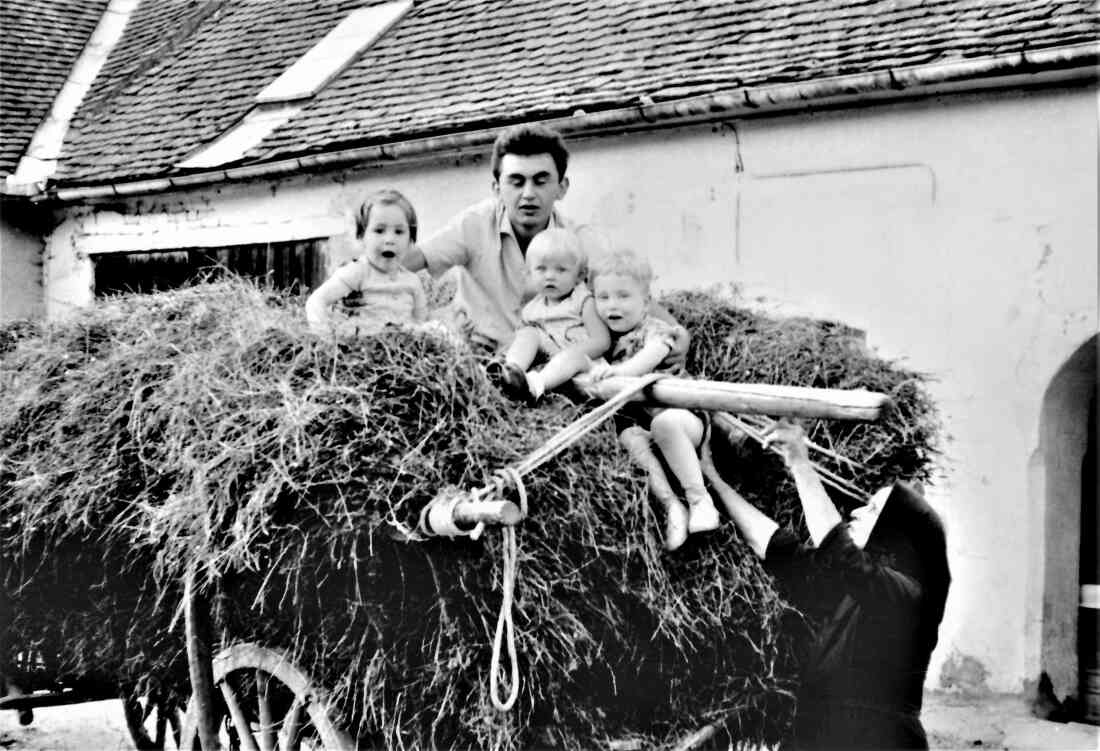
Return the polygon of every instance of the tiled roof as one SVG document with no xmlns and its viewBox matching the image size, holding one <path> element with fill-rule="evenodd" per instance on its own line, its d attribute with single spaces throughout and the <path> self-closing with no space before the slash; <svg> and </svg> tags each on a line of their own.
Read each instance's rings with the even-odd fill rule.
<svg viewBox="0 0 1100 751">
<path fill-rule="evenodd" d="M 36 130 L 65 81 L 72 67 L 108 4 L 108 0 L 4 0 L 0 5 L 0 175 L 13 173 Z"/>
<path fill-rule="evenodd" d="M 1096 0 L 609 0 L 417 0 L 410 13 L 313 99 L 301 113 L 262 142 L 248 161 L 261 161 L 340 148 L 489 126 L 501 123 L 619 107 L 647 97 L 657 102 L 736 87 L 807 80 L 1091 42 L 1100 34 Z M 191 33 L 150 67 L 120 84 L 111 74 L 96 84 L 99 108 L 85 107 L 67 144 L 62 176 L 68 185 L 163 175 L 196 148 L 220 135 L 251 108 L 254 96 L 353 8 L 368 4 L 360 0 L 223 0 Z M 141 30 L 163 22 L 179 0 L 143 0 L 117 55 L 127 61 L 142 52 Z"/>
<path fill-rule="evenodd" d="M 360 0 L 209 0 L 200 3 L 177 0 L 141 0 L 120 41 L 74 118 L 63 152 L 61 174 L 100 179 L 165 172 L 198 147 L 220 136 L 248 111 L 256 95 L 352 10 L 367 4 Z"/>
</svg>

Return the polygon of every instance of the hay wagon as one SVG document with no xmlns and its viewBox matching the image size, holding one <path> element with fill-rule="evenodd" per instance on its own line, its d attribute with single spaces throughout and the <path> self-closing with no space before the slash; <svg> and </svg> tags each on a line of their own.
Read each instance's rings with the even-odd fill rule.
<svg viewBox="0 0 1100 751">
<path fill-rule="evenodd" d="M 228 643 L 214 654 L 208 599 L 198 591 L 193 568 L 184 583 L 183 610 L 192 695 L 180 728 L 179 748 L 189 751 L 208 751 L 225 747 L 247 751 L 297 751 L 302 748 L 347 751 L 363 748 L 340 724 L 331 708 L 328 691 L 283 651 L 253 642 Z M 548 461 L 578 436 L 594 428 L 628 401 L 712 411 L 716 425 L 724 431 L 736 431 L 741 423 L 733 414 L 875 421 L 890 406 L 887 396 L 862 390 L 849 391 L 694 380 L 615 377 L 596 383 L 578 380 L 577 387 L 589 397 L 605 400 L 603 405 L 550 438 L 534 460 L 511 470 L 518 475 L 531 470 L 536 462 Z M 509 529 L 521 523 L 526 510 L 505 496 L 501 482 L 474 491 L 441 493 L 421 517 L 424 532 L 447 535 L 478 533 L 487 525 Z M 715 735 L 723 723 L 717 722 L 684 736 L 676 746 L 678 751 L 693 749 Z M 505 688 L 494 686 L 494 692 L 511 690 L 513 702 L 519 681 L 512 652 L 513 673 Z M 618 751 L 641 749 L 640 742 L 628 739 L 609 744 Z M 498 625 L 495 661 L 505 641 Z M 496 708 L 507 711 L 511 704 L 503 697 Z M 498 668 L 494 665 L 493 679 L 497 680 Z"/>
<path fill-rule="evenodd" d="M 3 655 L 47 653 L 31 622 L 41 615 L 66 621 L 60 633 L 81 643 L 64 675 L 43 656 L 23 697 L 6 697 L 4 708 L 32 708 L 26 693 L 70 699 L 118 692 L 122 682 L 138 681 L 127 707 L 139 747 L 282 749 L 310 748 L 604 746 L 626 749 L 688 732 L 678 746 L 687 750 L 717 728 L 706 723 L 733 710 L 738 736 L 772 742 L 783 729 L 788 671 L 774 628 L 783 608 L 765 575 L 727 524 L 687 556 L 662 554 L 640 474 L 630 466 L 611 431 L 593 431 L 566 454 L 554 455 L 629 399 L 710 411 L 718 429 L 767 415 L 851 420 L 822 442 L 852 456 L 874 456 L 873 472 L 831 464 L 869 484 L 888 474 L 911 476 L 926 463 L 921 434 L 927 407 L 917 376 L 870 357 L 836 326 L 807 321 L 771 322 L 701 297 L 680 299 L 674 311 L 703 342 L 688 368 L 718 381 L 609 379 L 579 388 L 604 404 L 583 415 L 583 405 L 531 411 L 506 399 L 486 380 L 481 361 L 406 331 L 398 342 L 369 337 L 337 345 L 309 336 L 297 310 L 239 285 L 213 286 L 124 300 L 22 338 L 0 362 L 10 397 L 0 404 L 3 560 L 20 566 L 13 638 Z M 744 493 L 784 514 L 798 504 L 794 497 L 776 498 L 776 480 L 787 478 L 778 460 L 769 460 Z M 92 576 L 97 596 L 74 605 L 88 586 L 70 573 L 95 568 L 142 591 L 120 600 Z M 513 632 L 503 585 L 522 561 Z M 101 667 L 108 677 L 79 695 L 72 675 L 89 677 Z M 518 490 L 523 473 L 538 492 L 527 516 Z M 421 533 L 417 541 L 392 539 L 395 519 Z M 738 379 L 813 384 L 819 389 L 732 383 Z M 519 529 L 524 544 L 508 566 L 506 540 Z M 409 572 L 412 585 L 391 598 L 385 588 Z M 696 587 L 677 577 L 690 568 L 713 585 Z M 65 545 L 81 549 L 63 565 L 49 565 Z M 522 669 L 510 653 L 508 633 L 516 636 Z M 900 407 L 874 426 L 888 399 Z M 706 655 L 694 661 L 679 650 L 685 644 Z M 902 444 L 905 451 L 884 456 L 883 444 Z M 683 712 L 686 695 L 704 711 Z M 439 660 L 436 673 L 420 669 L 427 659 Z M 521 701 L 507 709 L 522 679 Z M 60 453 L 56 437 L 73 437 Z M 0 602 L 0 621 L 13 610 Z"/>
</svg>

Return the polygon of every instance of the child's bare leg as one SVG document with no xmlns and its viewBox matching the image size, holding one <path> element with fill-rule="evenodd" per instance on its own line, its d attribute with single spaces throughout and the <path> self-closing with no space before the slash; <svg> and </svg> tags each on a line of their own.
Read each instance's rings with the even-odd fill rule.
<svg viewBox="0 0 1100 751">
<path fill-rule="evenodd" d="M 495 359 L 486 365 L 486 371 L 490 380 L 507 395 L 514 399 L 529 401 L 531 396 L 527 383 L 526 372 L 538 354 L 540 343 L 540 336 L 538 330 L 532 327 L 522 327 L 517 332 L 512 342 L 505 351 L 504 360 Z"/>
<path fill-rule="evenodd" d="M 555 353 L 540 370 L 528 373 L 528 381 L 532 394 L 537 398 L 546 392 L 553 390 L 573 377 L 587 369 L 589 361 L 585 353 L 577 347 L 571 347 Z"/>
<path fill-rule="evenodd" d="M 680 409 L 665 409 L 654 416 L 651 427 L 653 438 L 684 492 L 689 508 L 689 533 L 716 529 L 720 522 L 717 510 L 705 487 L 701 468 L 697 453 L 704 437 L 705 427 L 702 421 L 688 410 Z"/>
<path fill-rule="evenodd" d="M 666 515 L 666 524 L 665 547 L 670 551 L 678 548 L 685 542 L 688 535 L 687 525 L 688 514 L 686 509 L 676 496 L 669 483 L 659 459 L 652 450 L 650 432 L 640 427 L 637 426 L 625 429 L 620 435 L 620 441 L 627 450 L 633 461 L 647 472 L 648 490 L 664 508 Z"/>
<path fill-rule="evenodd" d="M 538 353 L 540 344 L 540 335 L 537 329 L 530 327 L 523 327 L 518 329 L 512 342 L 507 349 L 505 355 L 505 361 L 516 366 L 522 371 L 526 371 L 534 361 Z"/>
</svg>

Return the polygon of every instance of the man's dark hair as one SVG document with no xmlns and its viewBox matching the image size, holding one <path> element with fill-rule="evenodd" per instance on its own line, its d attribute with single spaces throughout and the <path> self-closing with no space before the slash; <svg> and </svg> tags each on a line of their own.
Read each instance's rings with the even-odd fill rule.
<svg viewBox="0 0 1100 751">
<path fill-rule="evenodd" d="M 550 154 L 557 169 L 559 180 L 564 179 L 568 163 L 569 153 L 562 137 L 558 132 L 548 127 L 536 124 L 525 124 L 511 127 L 499 134 L 493 147 L 491 166 L 494 179 L 499 179 L 502 159 L 505 154 L 513 154 L 519 156 L 532 156 L 542 154 Z"/>
</svg>

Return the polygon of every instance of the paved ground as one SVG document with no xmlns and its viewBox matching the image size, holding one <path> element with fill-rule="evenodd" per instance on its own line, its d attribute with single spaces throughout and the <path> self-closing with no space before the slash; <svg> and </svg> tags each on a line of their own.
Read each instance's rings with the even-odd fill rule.
<svg viewBox="0 0 1100 751">
<path fill-rule="evenodd" d="M 932 748 L 955 751 L 981 749 L 1005 749 L 1011 751 L 1097 751 L 1100 747 L 1100 727 L 1076 723 L 1059 723 L 1040 720 L 1032 716 L 1026 701 L 1018 696 L 999 696 L 970 699 L 951 694 L 926 694 L 922 718 Z"/>
<path fill-rule="evenodd" d="M 931 695 L 926 698 L 924 719 L 933 749 L 956 751 L 982 749 L 995 749 L 1011 751 L 1097 751 L 1100 747 L 1100 728 L 1074 723 L 1066 724 L 1047 722 L 1030 717 L 1026 704 L 1019 697 L 998 697 L 969 700 L 950 695 Z M 37 709 L 33 725 L 20 727 L 13 712 L 0 712 L 0 751 L 130 751 L 131 747 L 119 701 L 103 701 L 74 705 Z"/>
<path fill-rule="evenodd" d="M 0 712 L 0 751 L 112 751 L 133 751 L 126 728 L 120 701 L 109 700 L 35 709 L 35 721 L 28 726 L 20 726 L 15 712 L 8 711 Z"/>
</svg>

